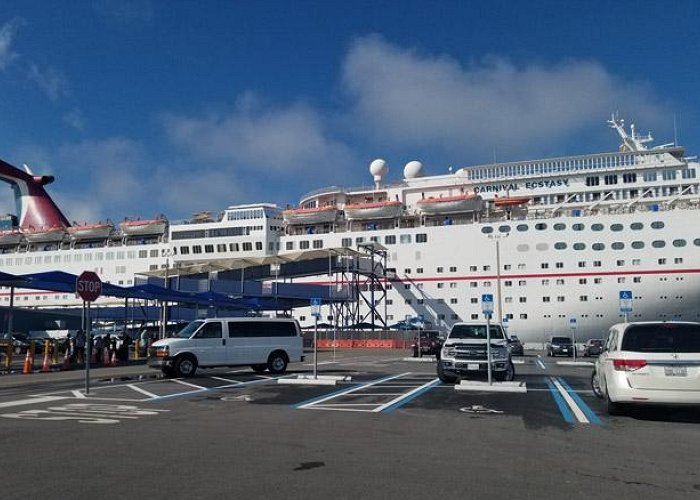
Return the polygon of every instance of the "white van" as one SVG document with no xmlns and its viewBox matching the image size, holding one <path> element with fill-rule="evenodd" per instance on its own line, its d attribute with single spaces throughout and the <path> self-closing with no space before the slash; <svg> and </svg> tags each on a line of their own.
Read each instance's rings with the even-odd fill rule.
<svg viewBox="0 0 700 500">
<path fill-rule="evenodd" d="M 262 373 L 267 369 L 274 374 L 284 373 L 289 362 L 303 361 L 303 341 L 299 325 L 296 320 L 283 318 L 253 318 L 233 317 L 231 318 L 211 318 L 193 321 L 171 338 L 160 340 L 152 344 L 148 352 L 148 367 L 161 369 L 168 376 L 190 377 L 194 375 L 198 367 L 209 367 L 249 365 L 258 373 Z"/>
</svg>

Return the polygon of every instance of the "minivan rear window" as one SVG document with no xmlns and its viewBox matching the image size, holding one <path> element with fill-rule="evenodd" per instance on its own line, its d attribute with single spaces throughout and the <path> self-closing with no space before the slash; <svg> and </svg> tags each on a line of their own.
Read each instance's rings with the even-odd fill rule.
<svg viewBox="0 0 700 500">
<path fill-rule="evenodd" d="M 295 337 L 297 333 L 294 322 L 288 321 L 233 321 L 228 323 L 229 331 L 229 337 L 234 338 L 238 338 L 243 337 L 247 338 L 256 337 Z"/>
<path fill-rule="evenodd" d="M 700 353 L 700 325 L 671 323 L 663 323 L 659 324 L 632 325 L 625 331 L 622 342 L 621 350 L 637 352 L 651 352 Z"/>
<path fill-rule="evenodd" d="M 481 339 L 486 340 L 486 325 L 454 325 L 449 335 L 449 339 Z M 490 332 L 491 339 L 504 339 L 503 331 L 498 325 L 491 325 Z"/>
</svg>

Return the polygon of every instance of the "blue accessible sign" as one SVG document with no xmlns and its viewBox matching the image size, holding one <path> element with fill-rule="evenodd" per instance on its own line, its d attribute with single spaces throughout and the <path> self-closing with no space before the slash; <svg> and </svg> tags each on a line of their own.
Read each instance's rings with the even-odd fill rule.
<svg viewBox="0 0 700 500">
<path fill-rule="evenodd" d="M 627 290 L 623 290 L 619 292 L 620 308 L 620 313 L 629 313 L 633 311 L 632 304 L 632 300 L 633 298 L 632 291 Z"/>
<path fill-rule="evenodd" d="M 494 308 L 493 298 L 493 294 L 482 294 L 482 313 L 486 316 L 490 318 L 492 316 Z"/>
<path fill-rule="evenodd" d="M 311 298 L 310 301 L 311 311 L 311 315 L 317 318 L 321 317 L 320 316 L 321 300 L 321 298 Z"/>
</svg>

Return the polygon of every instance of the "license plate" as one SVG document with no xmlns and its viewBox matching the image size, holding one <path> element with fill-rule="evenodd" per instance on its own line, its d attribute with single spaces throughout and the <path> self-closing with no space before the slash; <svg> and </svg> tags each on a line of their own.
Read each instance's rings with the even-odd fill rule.
<svg viewBox="0 0 700 500">
<path fill-rule="evenodd" d="M 664 369 L 665 376 L 683 377 L 687 376 L 687 367 L 683 366 L 665 366 Z"/>
<path fill-rule="evenodd" d="M 478 371 L 479 369 L 479 364 L 477 363 L 468 363 L 467 366 L 467 370 L 474 371 Z"/>
</svg>

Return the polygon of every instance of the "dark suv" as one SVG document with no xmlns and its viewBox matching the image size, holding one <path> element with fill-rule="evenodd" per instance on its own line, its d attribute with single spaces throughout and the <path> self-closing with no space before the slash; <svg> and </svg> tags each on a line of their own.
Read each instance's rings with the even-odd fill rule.
<svg viewBox="0 0 700 500">
<path fill-rule="evenodd" d="M 547 343 L 546 350 L 547 356 L 551 356 L 549 357 L 560 355 L 573 356 L 573 349 L 574 349 L 572 340 L 570 337 L 556 336 L 549 339 L 551 340 Z"/>
<path fill-rule="evenodd" d="M 413 341 L 411 348 L 413 351 L 413 357 L 419 357 L 419 352 L 418 347 L 420 344 L 420 355 L 432 355 L 439 356 L 443 341 L 440 337 L 438 331 L 420 331 L 420 341 L 418 341 L 418 335 Z"/>
</svg>

